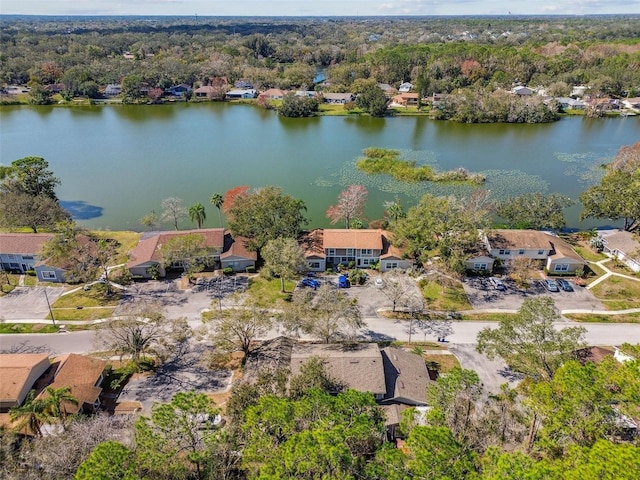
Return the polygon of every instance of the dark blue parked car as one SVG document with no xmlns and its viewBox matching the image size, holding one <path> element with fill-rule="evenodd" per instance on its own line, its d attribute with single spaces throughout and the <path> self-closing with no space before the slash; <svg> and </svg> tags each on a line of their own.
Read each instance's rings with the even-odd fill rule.
<svg viewBox="0 0 640 480">
<path fill-rule="evenodd" d="M 302 285 L 306 286 L 316 289 L 320 286 L 318 285 L 320 285 L 318 281 L 312 278 L 307 278 L 309 277 L 302 279 Z"/>
<path fill-rule="evenodd" d="M 350 287 L 350 283 L 348 278 L 347 275 L 341 275 L 338 280 L 338 288 L 348 288 Z"/>
</svg>

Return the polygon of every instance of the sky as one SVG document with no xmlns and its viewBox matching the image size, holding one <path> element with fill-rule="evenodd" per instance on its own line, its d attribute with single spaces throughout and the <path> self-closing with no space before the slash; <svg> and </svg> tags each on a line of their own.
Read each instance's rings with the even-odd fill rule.
<svg viewBox="0 0 640 480">
<path fill-rule="evenodd" d="M 61 15 L 187 15 L 214 16 L 374 16 L 397 15 L 465 15 L 545 15 L 640 14 L 640 0 L 395 0 L 251 0 L 131 0 L 127 1 L 107 0 L 0 0 L 0 14 Z"/>
</svg>

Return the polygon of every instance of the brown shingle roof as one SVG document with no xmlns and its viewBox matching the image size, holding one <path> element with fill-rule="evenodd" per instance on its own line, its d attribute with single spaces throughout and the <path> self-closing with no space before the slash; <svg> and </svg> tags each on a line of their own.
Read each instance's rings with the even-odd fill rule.
<svg viewBox="0 0 640 480">
<path fill-rule="evenodd" d="M 554 259 L 561 258 L 568 258 L 582 263 L 586 266 L 586 261 L 578 254 L 573 250 L 572 246 L 562 239 L 558 237 L 548 235 L 550 243 L 554 251 L 550 258 Z"/>
<path fill-rule="evenodd" d="M 46 233 L 0 233 L 0 253 L 8 254 L 31 255 L 38 254 L 45 243 L 54 237 L 54 234 Z"/>
<path fill-rule="evenodd" d="M 604 235 L 602 237 L 606 247 L 612 250 L 617 250 L 629 256 L 630 256 L 635 252 L 640 250 L 640 242 L 637 236 L 630 232 L 624 231 L 616 231 L 615 233 Z"/>
<path fill-rule="evenodd" d="M 323 243 L 324 231 L 321 229 L 316 229 L 305 233 L 301 238 L 300 243 L 306 258 L 325 258 Z"/>
<path fill-rule="evenodd" d="M 325 229 L 323 235 L 323 245 L 325 249 L 330 248 L 344 248 L 367 249 L 373 249 L 382 250 L 383 246 L 382 235 L 382 230 L 364 229 Z"/>
<path fill-rule="evenodd" d="M 544 249 L 549 250 L 551 247 L 549 242 L 550 236 L 544 232 L 533 230 L 519 230 L 497 229 L 489 232 L 487 236 L 490 245 L 492 249 Z"/>
<path fill-rule="evenodd" d="M 69 354 L 54 359 L 54 364 L 59 363 L 53 382 L 50 386 L 55 389 L 66 387 L 70 387 L 70 394 L 78 400 L 78 406 L 66 404 L 66 409 L 68 413 L 78 413 L 82 408 L 83 404 L 93 404 L 98 398 L 103 389 L 95 385 L 99 381 L 108 362 L 101 360 L 76 354 Z"/>
<path fill-rule="evenodd" d="M 291 360 L 291 376 L 299 375 L 302 366 L 313 357 L 322 358 L 330 376 L 347 387 L 363 392 L 370 392 L 376 394 L 384 394 L 386 390 L 382 356 L 377 344 L 321 344 L 295 344 L 292 349 Z"/>
<path fill-rule="evenodd" d="M 413 405 L 426 405 L 426 392 L 427 386 L 430 380 L 424 359 L 419 355 L 407 352 L 401 349 L 391 347 L 387 347 L 382 350 L 387 393 L 385 397 L 385 402 L 391 402 L 396 401 Z"/>
<path fill-rule="evenodd" d="M 248 242 L 246 238 L 242 237 L 233 238 L 230 233 L 227 232 L 224 237 L 224 245 L 223 252 L 220 256 L 221 259 L 225 259 L 232 256 L 249 259 L 254 261 L 257 260 L 257 251 L 250 251 L 247 246 Z"/>
<path fill-rule="evenodd" d="M 162 258 L 159 250 L 162 245 L 172 238 L 189 234 L 200 234 L 204 239 L 204 243 L 207 248 L 213 248 L 222 249 L 224 245 L 224 240 L 225 230 L 222 228 L 214 228 L 210 229 L 200 229 L 176 231 L 167 231 L 159 232 L 155 235 L 140 241 L 136 247 L 132 250 L 127 266 L 129 268 L 151 261 L 161 262 Z"/>
<path fill-rule="evenodd" d="M 0 402 L 5 403 L 13 402 L 19 403 L 23 400 L 18 398 L 25 388 L 31 389 L 33 385 L 25 385 L 34 372 L 40 376 L 46 371 L 50 364 L 48 354 L 42 353 L 35 354 L 0 354 Z M 38 378 L 30 378 L 34 382 Z"/>
<path fill-rule="evenodd" d="M 292 350 L 295 340 L 284 336 L 280 336 L 273 339 L 263 342 L 249 353 L 246 359 L 243 380 L 250 383 L 256 382 L 262 372 L 273 373 L 280 369 L 289 369 L 291 361 Z"/>
</svg>

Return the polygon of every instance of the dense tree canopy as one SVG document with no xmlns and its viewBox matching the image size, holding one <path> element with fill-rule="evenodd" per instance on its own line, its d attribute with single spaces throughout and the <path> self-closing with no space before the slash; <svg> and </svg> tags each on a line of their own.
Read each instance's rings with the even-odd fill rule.
<svg viewBox="0 0 640 480">
<path fill-rule="evenodd" d="M 584 327 L 568 327 L 557 331 L 553 322 L 560 318 L 552 297 L 545 296 L 541 297 L 525 299 L 517 315 L 501 320 L 496 328 L 485 327 L 478 335 L 477 351 L 487 354 L 489 358 L 502 357 L 511 369 L 535 380 L 550 379 L 565 361 L 571 358 L 576 350 L 583 346 Z"/>
<path fill-rule="evenodd" d="M 496 211 L 498 215 L 506 220 L 511 228 L 519 228 L 539 230 L 545 229 L 560 230 L 566 225 L 563 209 L 573 205 L 574 203 L 571 199 L 556 193 L 548 195 L 544 195 L 540 193 L 529 193 L 515 198 L 509 199 L 499 203 L 496 207 Z"/>
<path fill-rule="evenodd" d="M 226 211 L 229 227 L 234 236 L 247 238 L 249 247 L 259 250 L 270 240 L 278 238 L 298 238 L 307 220 L 305 216 L 306 207 L 303 201 L 284 194 L 279 187 L 270 186 L 239 194 Z"/>
<path fill-rule="evenodd" d="M 614 220 L 623 220 L 624 224 L 623 229 L 629 231 L 636 231 L 640 229 L 640 141 L 633 145 L 622 147 L 614 160 L 607 168 L 600 184 L 588 188 L 580 197 L 583 208 L 580 219 L 589 218 L 608 218 Z"/>
</svg>

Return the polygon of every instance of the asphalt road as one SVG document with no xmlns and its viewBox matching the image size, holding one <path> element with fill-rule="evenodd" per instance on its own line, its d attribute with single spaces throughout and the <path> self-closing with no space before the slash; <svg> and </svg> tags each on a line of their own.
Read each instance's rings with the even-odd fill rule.
<svg viewBox="0 0 640 480">
<path fill-rule="evenodd" d="M 72 353 L 86 353 L 94 350 L 94 340 L 96 333 L 92 331 L 49 334 L 10 334 L 0 335 L 0 351 L 7 352 L 47 352 L 51 354 Z M 573 322 L 557 322 L 556 327 L 561 328 L 580 325 L 587 329 L 586 338 L 587 343 L 593 345 L 619 345 L 625 342 L 640 343 L 640 324 L 608 324 L 592 323 L 580 324 Z M 375 318 L 365 318 L 366 326 L 362 331 L 362 338 L 374 340 L 408 340 L 408 323 L 403 321 Z M 447 336 L 447 341 L 453 344 L 471 345 L 475 344 L 478 332 L 485 327 L 496 327 L 498 322 L 459 321 L 452 324 L 454 332 Z M 202 326 L 201 321 L 190 321 L 191 327 Z M 422 334 L 414 335 L 413 340 L 422 339 Z M 428 336 L 426 340 L 435 340 L 435 336 Z M 277 336 L 279 332 L 275 331 L 269 337 Z"/>
</svg>

